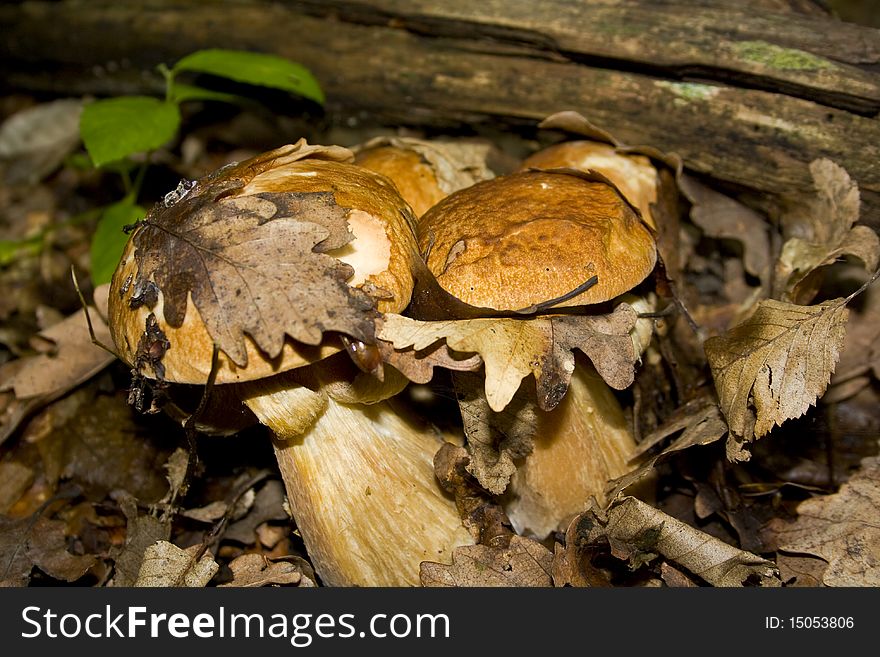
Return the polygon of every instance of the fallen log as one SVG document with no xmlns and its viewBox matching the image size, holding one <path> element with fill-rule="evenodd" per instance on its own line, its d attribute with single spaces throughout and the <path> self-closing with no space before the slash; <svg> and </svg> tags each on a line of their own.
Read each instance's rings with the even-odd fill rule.
<svg viewBox="0 0 880 657">
<path fill-rule="evenodd" d="M 732 187 L 771 195 L 807 193 L 812 189 L 807 164 L 817 157 L 828 157 L 845 167 L 862 189 L 864 222 L 880 227 L 880 72 L 880 30 L 838 21 L 818 11 L 799 11 L 789 8 L 807 2 L 754 1 L 735 4 L 711 0 L 674 3 L 642 0 L 596 2 L 471 0 L 411 0 L 254 2 L 157 0 L 133 3 L 63 0 L 56 2 L 27 1 L 0 7 L 6 38 L 0 44 L 0 64 L 6 89 L 72 94 L 160 93 L 159 78 L 144 73 L 200 48 L 219 47 L 275 52 L 312 69 L 327 93 L 327 111 L 345 116 L 361 115 L 382 123 L 450 129 L 491 125 L 533 129 L 538 120 L 561 109 L 575 109 L 629 145 L 648 145 L 681 155 L 689 169 Z"/>
</svg>

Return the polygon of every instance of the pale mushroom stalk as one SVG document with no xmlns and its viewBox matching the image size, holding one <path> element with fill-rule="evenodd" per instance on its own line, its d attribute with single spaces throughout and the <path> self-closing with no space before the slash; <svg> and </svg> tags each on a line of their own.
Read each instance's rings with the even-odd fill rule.
<svg viewBox="0 0 880 657">
<path fill-rule="evenodd" d="M 273 388 L 270 381 L 248 384 L 244 390 L 246 404 L 274 434 L 273 445 L 288 497 L 289 505 L 317 573 L 329 586 L 386 586 L 419 585 L 419 564 L 422 560 L 450 562 L 452 547 L 472 543 L 471 537 L 462 525 L 453 502 L 442 491 L 433 476 L 433 458 L 442 443 L 437 435 L 410 422 L 385 400 L 369 405 L 341 403 L 322 390 L 314 392 L 302 386 Z"/>
<path fill-rule="evenodd" d="M 629 472 L 628 462 L 634 452 L 636 444 L 620 405 L 610 388 L 589 364 L 578 362 L 565 397 L 551 413 L 540 412 L 536 429 L 533 450 L 518 466 L 506 494 L 504 508 L 518 534 L 543 538 L 565 526 L 570 519 L 587 508 L 591 497 L 604 504 L 606 483 Z"/>
<path fill-rule="evenodd" d="M 637 447 L 632 430 L 614 393 L 590 364 L 579 358 L 566 395 L 552 413 L 540 413 L 533 450 L 518 466 L 505 497 L 505 509 L 517 533 L 543 538 L 555 531 L 564 530 L 571 518 L 587 509 L 592 497 L 602 506 L 607 501 L 605 490 L 609 482 L 629 472 L 632 468 L 629 462 Z M 645 352 L 653 334 L 653 320 L 639 317 L 631 332 L 634 349 L 639 356 Z M 656 297 L 653 293 L 643 297 L 630 294 L 622 295 L 621 299 L 642 315 L 656 311 Z"/>
</svg>

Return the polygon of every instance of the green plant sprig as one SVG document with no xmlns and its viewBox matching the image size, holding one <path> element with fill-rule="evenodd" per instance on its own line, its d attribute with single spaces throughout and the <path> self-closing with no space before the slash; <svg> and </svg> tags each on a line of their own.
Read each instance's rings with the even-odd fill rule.
<svg viewBox="0 0 880 657">
<path fill-rule="evenodd" d="M 190 100 L 238 103 L 245 100 L 238 96 L 180 82 L 177 77 L 183 73 L 207 74 L 241 83 L 281 90 L 323 104 L 324 94 L 316 79 L 305 67 L 284 58 L 262 53 L 219 49 L 209 49 L 195 52 L 182 58 L 171 67 L 162 64 L 157 67 L 165 82 L 165 98 L 161 99 L 149 96 L 124 96 L 94 101 L 84 108 L 80 121 L 80 134 L 93 166 L 110 171 L 114 170 L 122 176 L 126 193 L 124 199 L 103 208 L 91 245 L 92 281 L 96 286 L 109 281 L 128 238 L 121 228 L 143 218 L 147 210 L 138 203 L 142 184 L 152 152 L 176 138 L 181 126 L 180 104 Z M 139 163 L 134 164 L 132 156 L 145 154 Z M 136 169 L 134 177 L 129 172 Z"/>
</svg>

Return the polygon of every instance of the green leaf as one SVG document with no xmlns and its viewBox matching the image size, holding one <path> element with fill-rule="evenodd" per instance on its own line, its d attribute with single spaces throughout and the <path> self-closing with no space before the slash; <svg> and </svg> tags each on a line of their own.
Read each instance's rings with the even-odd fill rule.
<svg viewBox="0 0 880 657">
<path fill-rule="evenodd" d="M 172 86 L 172 98 L 175 103 L 197 100 L 204 101 L 215 101 L 233 104 L 242 104 L 248 100 L 238 95 L 220 92 L 192 85 L 182 84 L 175 82 Z"/>
<path fill-rule="evenodd" d="M 123 229 L 127 225 L 133 224 L 145 216 L 146 210 L 135 203 L 130 196 L 121 201 L 107 207 L 104 211 L 98 223 L 96 231 L 92 239 L 91 250 L 91 277 L 95 286 L 109 282 L 117 266 L 128 238 Z"/>
<path fill-rule="evenodd" d="M 100 166 L 142 152 L 159 148 L 174 137 L 180 124 L 180 114 L 177 106 L 151 97 L 126 96 L 117 98 L 96 101 L 85 107 L 80 120 L 80 132 L 86 148 L 95 166 Z"/>
<path fill-rule="evenodd" d="M 325 98 L 322 90 L 310 71 L 301 65 L 281 57 L 262 53 L 220 49 L 208 49 L 193 53 L 178 61 L 173 68 L 173 72 L 186 71 L 215 75 L 239 82 L 278 89 L 297 94 L 314 101 L 323 104 Z"/>
</svg>

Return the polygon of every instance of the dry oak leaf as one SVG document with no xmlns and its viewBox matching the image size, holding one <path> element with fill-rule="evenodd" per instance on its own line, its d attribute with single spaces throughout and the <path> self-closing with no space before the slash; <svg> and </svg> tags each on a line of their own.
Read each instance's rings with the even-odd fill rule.
<svg viewBox="0 0 880 657">
<path fill-rule="evenodd" d="M 464 433 L 467 438 L 466 447 L 470 460 L 466 467 L 467 471 L 474 476 L 485 489 L 496 495 L 503 493 L 516 469 L 516 462 L 533 451 L 533 441 L 538 425 L 538 410 L 533 397 L 528 394 L 523 383 L 503 410 L 496 412 L 490 408 L 482 389 L 484 385 L 480 373 L 455 373 L 452 378 L 461 415 Z"/>
<path fill-rule="evenodd" d="M 777 287 L 774 296 L 786 295 L 796 299 L 798 287 L 812 271 L 822 266 L 830 264 L 846 254 L 861 260 L 869 271 L 875 270 L 880 262 L 880 239 L 874 230 L 867 226 L 852 226 L 859 218 L 860 195 L 856 184 L 842 167 L 827 159 L 817 159 L 810 163 L 810 170 L 818 196 L 808 204 L 800 207 L 783 218 L 783 222 L 787 239 L 778 260 L 776 273 Z"/>
<path fill-rule="evenodd" d="M 284 585 L 314 586 L 313 582 L 304 575 L 299 564 L 286 561 L 271 561 L 262 555 L 250 553 L 235 558 L 229 565 L 233 575 L 233 580 L 217 587 L 247 587 L 251 588 L 267 586 Z"/>
<path fill-rule="evenodd" d="M 535 540 L 513 535 L 507 548 L 494 548 L 483 545 L 460 546 L 453 551 L 453 564 L 449 565 L 432 562 L 422 562 L 420 566 L 420 577 L 422 585 L 428 587 L 552 587 L 551 572 L 553 555 L 548 549 Z"/>
<path fill-rule="evenodd" d="M 575 364 L 574 349 L 579 349 L 589 357 L 602 377 L 612 388 L 623 389 L 632 384 L 637 356 L 629 333 L 635 325 L 636 313 L 627 303 L 620 303 L 611 314 L 603 315 L 573 315 L 541 316 L 530 319 L 508 318 L 495 318 L 440 321 L 419 321 L 393 314 L 386 314 L 376 337 L 392 343 L 396 350 L 423 350 L 443 339 L 451 350 L 479 354 L 485 364 L 485 394 L 490 408 L 497 412 L 502 411 L 512 399 L 524 378 L 531 373 L 536 378 L 538 406 L 543 410 L 552 410 L 565 395 Z"/>
<path fill-rule="evenodd" d="M 732 433 L 746 441 L 763 436 L 775 426 L 803 414 L 823 393 L 828 384 L 844 341 L 848 299 L 839 298 L 818 305 L 804 306 L 773 300 L 761 301 L 752 316 L 723 335 L 708 339 L 704 344 L 722 409 Z"/>
<path fill-rule="evenodd" d="M 592 536 L 587 537 L 588 542 L 594 543 L 603 535 L 607 538 L 613 555 L 636 565 L 649 560 L 659 554 L 712 586 L 725 587 L 738 587 L 754 584 L 771 587 L 781 586 L 774 563 L 754 554 L 741 550 L 672 517 L 633 497 L 625 497 L 612 503 L 608 510 L 597 515 L 598 522 L 593 524 Z"/>
<path fill-rule="evenodd" d="M 308 345 L 319 345 L 324 331 L 339 331 L 366 342 L 373 342 L 374 302 L 369 295 L 346 284 L 354 272 L 351 266 L 325 253 L 345 246 L 353 237 L 347 226 L 348 209 L 336 205 L 332 192 L 280 193 L 269 192 L 224 199 L 244 184 L 234 175 L 202 178 L 187 195 L 169 207 L 159 204 L 147 216 L 132 236 L 138 268 L 137 276 L 121 289 L 134 289 L 134 299 L 155 300 L 155 285 L 163 294 L 164 319 L 173 327 L 182 326 L 190 296 L 216 345 L 241 367 L 248 364 L 244 339 L 246 333 L 270 359 L 281 353 L 286 336 Z"/>
<path fill-rule="evenodd" d="M 828 586 L 880 586 L 880 525 L 877 511 L 880 506 L 880 457 L 874 456 L 862 460 L 861 467 L 835 494 L 823 497 L 815 497 L 800 503 L 797 509 L 798 519 L 790 525 L 776 529 L 778 549 L 785 552 L 814 555 L 826 561 L 828 565 L 822 576 L 822 582 Z"/>
<path fill-rule="evenodd" d="M 195 545 L 182 549 L 167 541 L 158 541 L 147 548 L 134 587 L 205 587 L 218 571 L 219 566 L 208 551 L 201 555 L 203 545 Z"/>
</svg>

